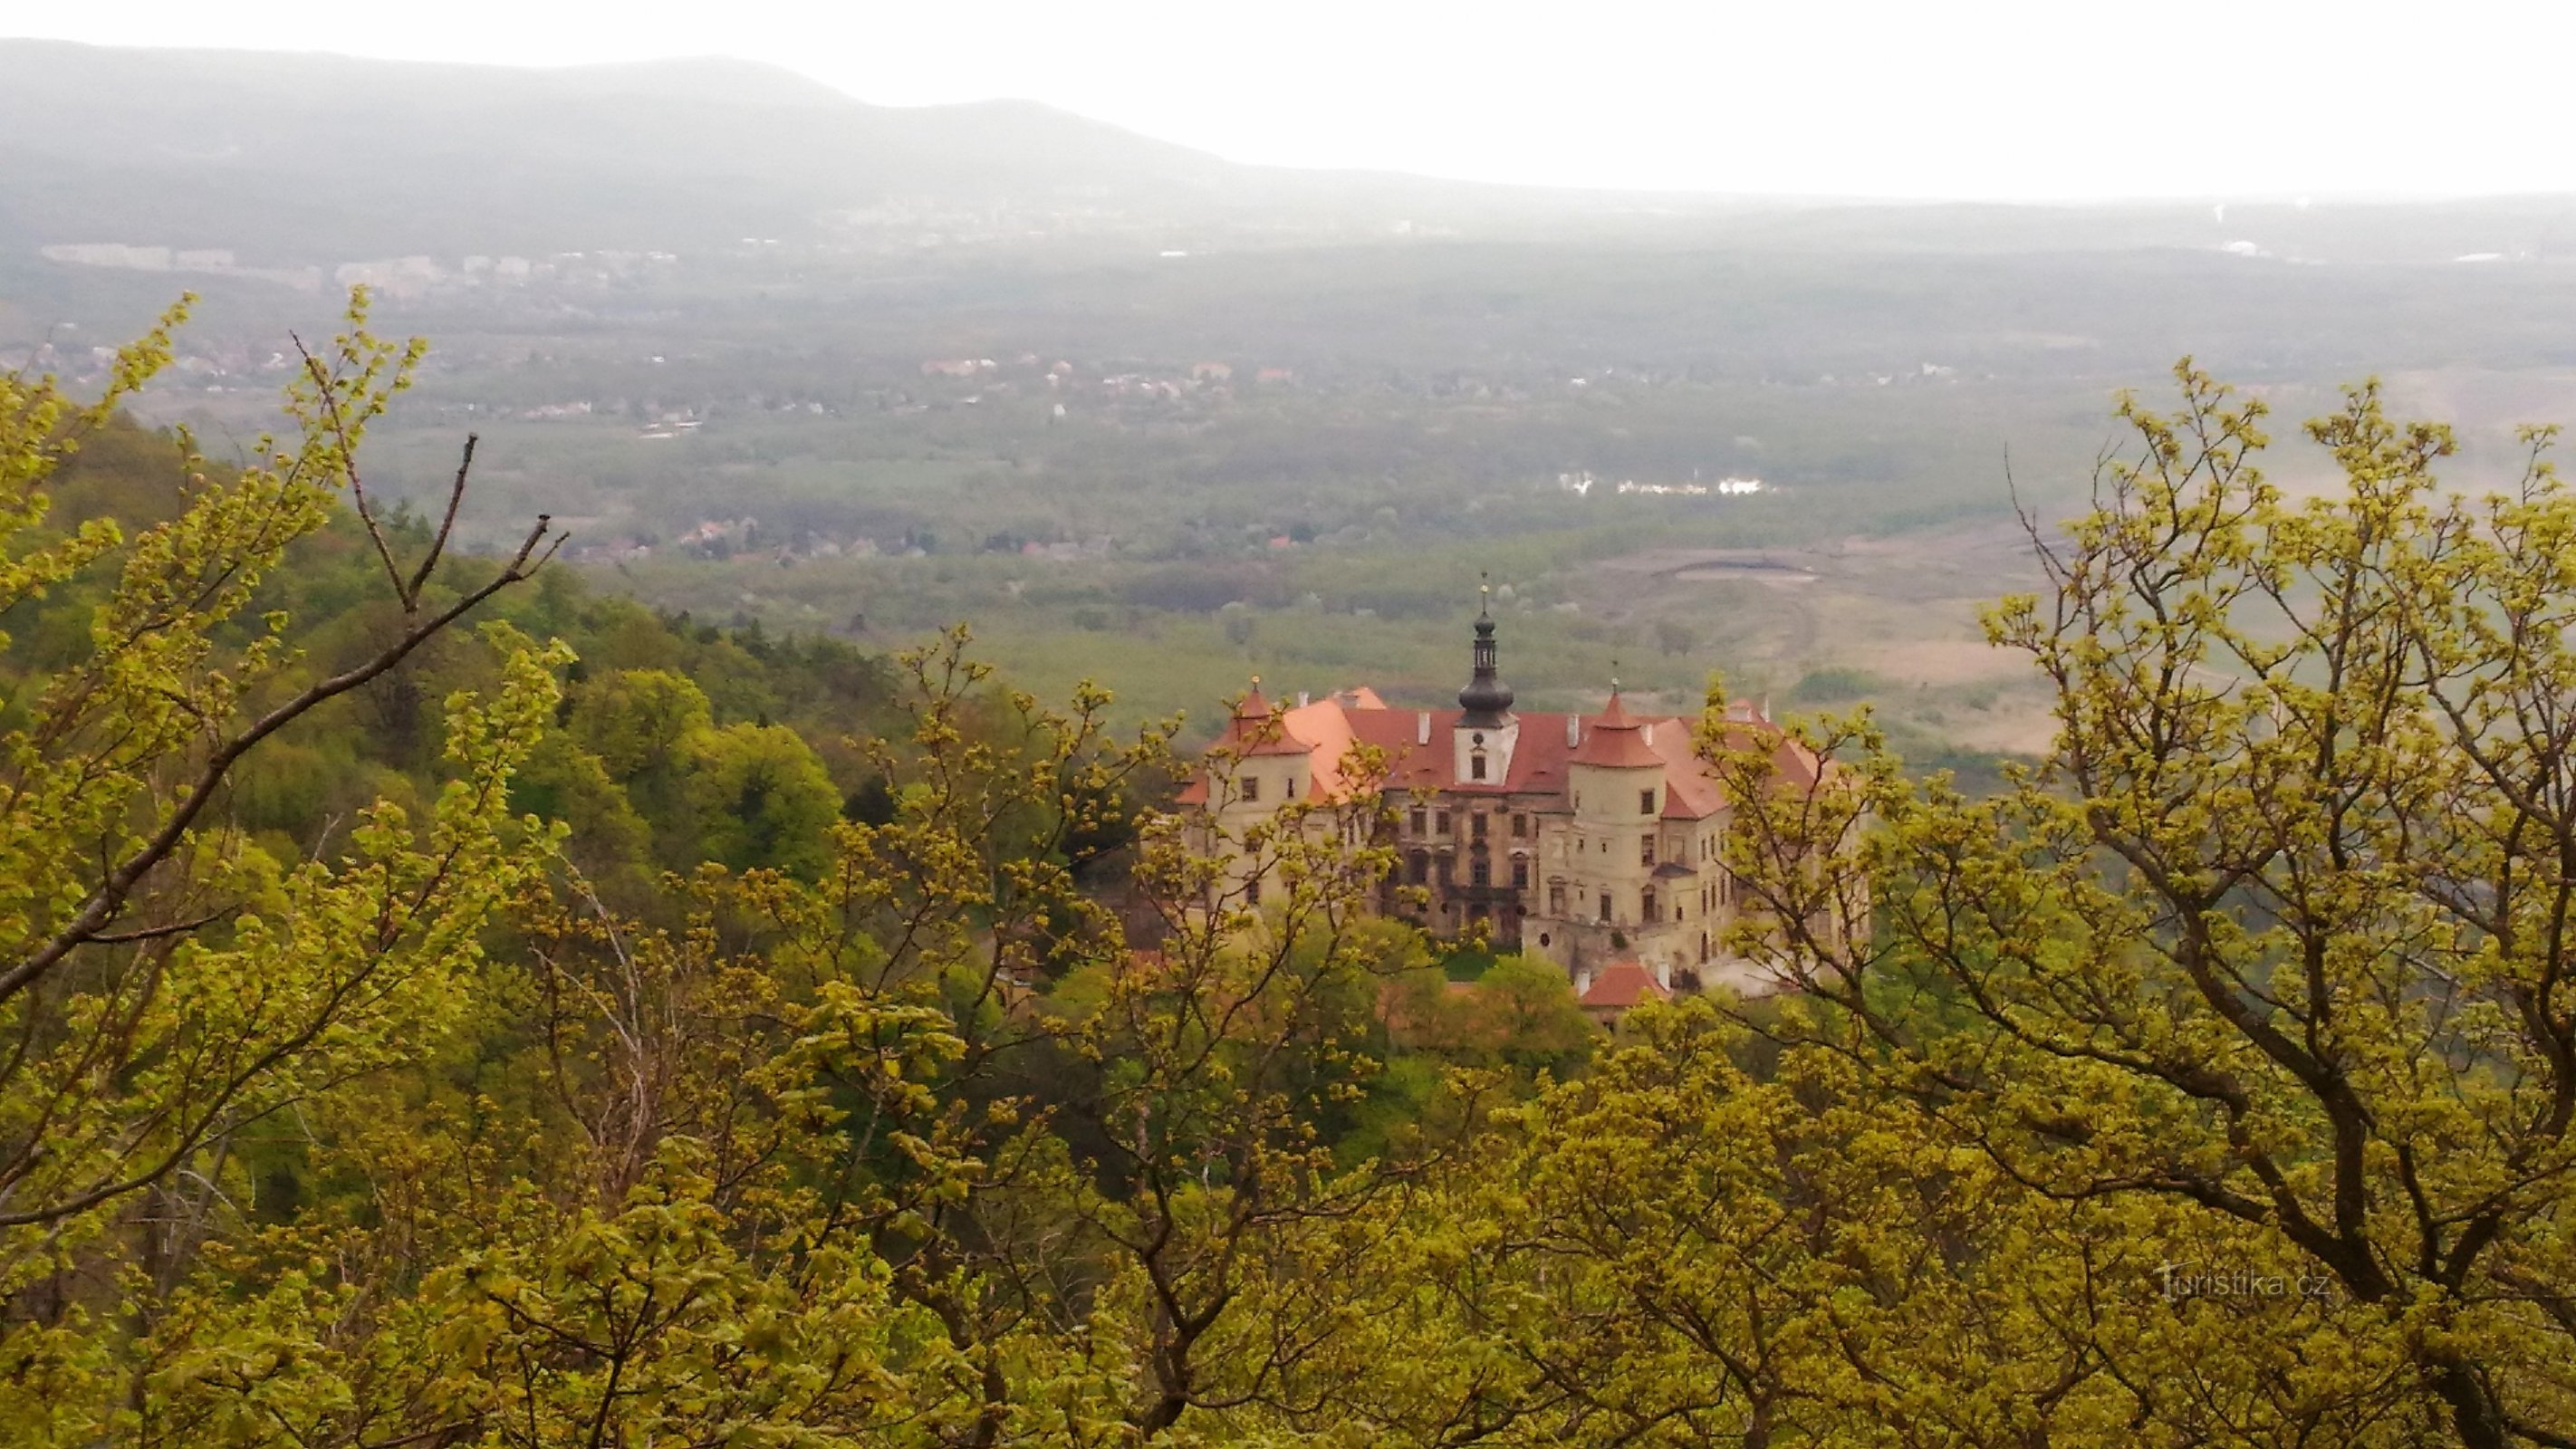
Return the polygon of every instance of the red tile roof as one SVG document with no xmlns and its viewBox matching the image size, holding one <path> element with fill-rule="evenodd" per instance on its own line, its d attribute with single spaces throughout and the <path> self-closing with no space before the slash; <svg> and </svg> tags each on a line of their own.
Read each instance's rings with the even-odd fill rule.
<svg viewBox="0 0 2576 1449">
<path fill-rule="evenodd" d="M 1577 1001 L 1581 1007 L 1625 1010 L 1648 1000 L 1662 1002 L 1671 1000 L 1671 992 L 1657 981 L 1653 974 L 1633 959 L 1611 962 L 1601 970 Z"/>
<path fill-rule="evenodd" d="M 1239 758 L 1286 755 L 1304 755 L 1313 751 L 1314 744 L 1288 727 L 1286 718 L 1277 714 L 1260 692 L 1258 677 L 1234 711 L 1222 743 Z"/>
<path fill-rule="evenodd" d="M 1581 719 L 1579 745 L 1566 744 L 1567 715 L 1556 713 L 1521 713 L 1507 777 L 1481 782 L 1455 781 L 1452 733 L 1463 712 L 1455 708 L 1422 711 L 1389 707 L 1369 689 L 1346 690 L 1281 712 L 1260 695 L 1257 686 L 1237 708 L 1218 744 L 1242 757 L 1311 755 L 1310 800 L 1330 800 L 1345 793 L 1344 769 L 1354 743 L 1372 746 L 1386 756 L 1385 789 L 1499 797 L 1536 794 L 1567 797 L 1572 764 L 1633 768 L 1660 766 L 1665 791 L 1662 819 L 1704 819 L 1724 808 L 1724 790 L 1697 755 L 1696 720 L 1687 716 L 1633 716 L 1616 693 L 1599 715 Z M 1762 719 L 1746 718 L 1726 725 L 1723 743 L 1740 750 L 1766 734 L 1775 738 L 1774 759 L 1784 782 L 1799 788 L 1815 782 L 1816 759 Z M 1200 805 L 1207 799 L 1203 776 L 1184 788 L 1179 803 Z"/>
<path fill-rule="evenodd" d="M 1645 740 L 1646 727 L 1627 713 L 1620 696 L 1615 690 L 1603 712 L 1594 719 L 1571 758 L 1572 763 L 1609 768 L 1639 768 L 1663 766 L 1668 762 Z"/>
</svg>

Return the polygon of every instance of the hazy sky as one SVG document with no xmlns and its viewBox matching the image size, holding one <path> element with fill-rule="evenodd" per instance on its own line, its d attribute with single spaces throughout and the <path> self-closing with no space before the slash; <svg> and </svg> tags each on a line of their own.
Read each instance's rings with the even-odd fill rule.
<svg viewBox="0 0 2576 1449">
<path fill-rule="evenodd" d="M 712 0 L 455 0 L 401 7 L 328 0 L 125 0 L 115 5 L 53 5 L 38 19 L 0 20 L 0 31 L 112 43 L 330 50 L 387 57 L 547 65 L 714 53 L 776 62 L 884 104 L 1025 96 L 1243 161 L 1393 169 L 1494 181 L 1828 195 L 2044 197 L 2413 194 L 2576 189 L 2576 113 L 2566 89 L 2576 5 L 2215 0 L 1954 0 L 1661 4 L 1584 0 L 1544 5 L 1353 0 L 1121 0 L 863 0 L 842 4 Z"/>
</svg>

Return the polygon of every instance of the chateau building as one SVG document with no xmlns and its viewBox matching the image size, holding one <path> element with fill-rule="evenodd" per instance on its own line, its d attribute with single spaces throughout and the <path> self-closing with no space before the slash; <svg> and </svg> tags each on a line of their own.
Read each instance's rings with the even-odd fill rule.
<svg viewBox="0 0 2576 1449">
<path fill-rule="evenodd" d="M 1721 847 L 1731 819 L 1724 789 L 1696 752 L 1695 717 L 1632 713 L 1615 686 L 1599 714 L 1520 713 L 1498 669 L 1495 623 L 1487 609 L 1475 620 L 1470 676 L 1454 710 L 1393 709 L 1367 687 L 1275 707 L 1255 685 L 1236 707 L 1217 749 L 1182 794 L 1182 803 L 1205 808 L 1214 828 L 1201 847 L 1210 850 L 1293 801 L 1326 802 L 1346 797 L 1341 765 L 1355 741 L 1383 751 L 1401 864 L 1378 906 L 1448 938 L 1482 926 L 1497 950 L 1531 951 L 1559 963 L 1583 993 L 1615 963 L 1636 962 L 1667 992 L 1717 984 L 1760 985 L 1722 946 L 1738 902 Z M 1796 789 L 1816 782 L 1818 762 L 1751 708 L 1731 707 L 1737 745 L 1768 737 L 1784 784 Z M 1267 883 L 1242 865 L 1235 886 L 1257 904 Z M 1407 899 L 1402 886 L 1428 891 L 1427 909 Z"/>
</svg>

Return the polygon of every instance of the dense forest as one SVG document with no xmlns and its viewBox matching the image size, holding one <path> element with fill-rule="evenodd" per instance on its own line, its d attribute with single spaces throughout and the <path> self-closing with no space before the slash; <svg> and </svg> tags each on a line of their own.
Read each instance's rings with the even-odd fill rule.
<svg viewBox="0 0 2576 1449">
<path fill-rule="evenodd" d="M 2040 543 L 2048 587 L 1988 613 L 2058 701 L 2054 751 L 1986 798 L 1901 769 L 1865 712 L 1797 727 L 1830 768 L 1795 790 L 1713 726 L 1703 745 L 1736 804 L 1727 861 L 1749 906 L 1735 942 L 1788 989 L 1641 1009 L 1605 1033 L 1545 964 L 1505 957 L 1455 989 L 1438 944 L 1367 909 L 1393 858 L 1369 843 L 1390 803 L 1364 787 L 1234 839 L 1291 884 L 1254 908 L 1182 844 L 1168 731 L 1113 732 L 1100 691 L 1043 703 L 976 663 L 966 630 L 894 655 L 665 614 L 582 586 L 542 517 L 497 552 L 451 546 L 475 495 L 470 441 L 440 509 L 390 509 L 365 486 L 362 442 L 421 356 L 366 331 L 363 294 L 343 335 L 292 370 L 286 431 L 223 461 L 117 411 L 168 357 L 177 317 L 118 355 L 103 399 L 0 376 L 0 864 L 0 1438 L 33 1444 L 558 1445 L 1723 1444 L 2558 1445 L 2576 1442 L 2569 1172 L 2576 1167 L 2575 872 L 2576 512 L 2535 433 L 2520 486 L 2481 501 L 2439 487 L 2447 431 L 2394 421 L 2367 386 L 2308 428 L 2347 486 L 2294 502 L 2263 479 L 2265 410 L 2185 364 L 2175 413 L 2128 403 L 2092 516 Z"/>
</svg>

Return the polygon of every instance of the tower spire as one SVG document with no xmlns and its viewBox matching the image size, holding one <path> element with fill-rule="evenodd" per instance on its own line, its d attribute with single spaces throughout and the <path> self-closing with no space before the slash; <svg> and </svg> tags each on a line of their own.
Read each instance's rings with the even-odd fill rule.
<svg viewBox="0 0 2576 1449">
<path fill-rule="evenodd" d="M 1514 701 L 1514 691 L 1499 679 L 1495 625 L 1490 614 L 1490 584 L 1480 583 L 1480 611 L 1474 625 L 1475 636 L 1471 653 L 1471 680 L 1457 695 L 1463 712 L 1460 724 L 1476 728 L 1501 728 Z"/>
</svg>

